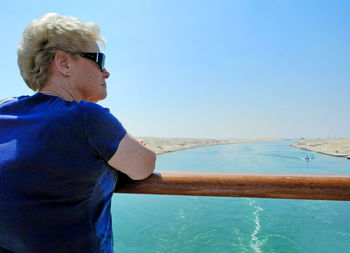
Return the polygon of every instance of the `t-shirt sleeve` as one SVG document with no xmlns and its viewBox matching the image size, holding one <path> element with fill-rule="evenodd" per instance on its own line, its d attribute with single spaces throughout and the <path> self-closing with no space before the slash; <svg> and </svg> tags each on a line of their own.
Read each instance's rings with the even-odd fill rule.
<svg viewBox="0 0 350 253">
<path fill-rule="evenodd" d="M 83 122 L 88 142 L 94 151 L 106 161 L 109 161 L 117 150 L 120 142 L 126 134 L 126 130 L 119 121 L 119 120 L 110 113 L 109 109 L 103 107 L 97 104 L 82 101 L 81 103 L 83 110 Z"/>
</svg>

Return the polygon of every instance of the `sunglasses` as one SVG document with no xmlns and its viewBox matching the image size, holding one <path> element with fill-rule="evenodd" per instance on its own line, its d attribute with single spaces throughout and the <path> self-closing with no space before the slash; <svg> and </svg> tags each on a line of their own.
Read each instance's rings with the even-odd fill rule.
<svg viewBox="0 0 350 253">
<path fill-rule="evenodd" d="M 104 64 L 105 66 L 105 60 L 106 56 L 102 53 L 83 52 L 79 52 L 78 55 L 82 57 L 86 58 L 98 64 L 101 71 L 102 73 L 105 69 Z"/>
</svg>

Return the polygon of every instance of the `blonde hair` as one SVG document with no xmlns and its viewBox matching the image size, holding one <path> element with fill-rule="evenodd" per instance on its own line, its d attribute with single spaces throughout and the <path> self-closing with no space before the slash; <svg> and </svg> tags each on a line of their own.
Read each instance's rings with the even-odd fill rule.
<svg viewBox="0 0 350 253">
<path fill-rule="evenodd" d="M 100 42 L 104 45 L 105 41 L 101 36 L 99 27 L 94 22 L 84 23 L 76 18 L 67 16 L 65 17 L 59 15 L 55 13 L 49 13 L 38 19 L 35 20 L 26 27 L 23 33 L 22 38 L 19 44 L 17 53 L 18 57 L 18 64 L 22 77 L 31 90 L 37 91 L 43 88 L 49 76 L 49 67 L 54 57 L 57 50 L 61 50 L 72 55 L 76 54 L 88 46 L 91 41 Z"/>
</svg>

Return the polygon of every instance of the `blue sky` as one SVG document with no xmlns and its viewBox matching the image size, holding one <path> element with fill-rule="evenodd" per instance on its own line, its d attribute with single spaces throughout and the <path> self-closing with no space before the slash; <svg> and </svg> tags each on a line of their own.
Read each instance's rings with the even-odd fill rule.
<svg viewBox="0 0 350 253">
<path fill-rule="evenodd" d="M 219 138 L 246 138 L 279 137 L 285 138 L 350 137 L 350 1 L 220 1 L 171 0 L 145 1 L 141 0 L 109 1 L 64 1 L 8 1 L 2 4 L 0 16 L 2 59 L 0 63 L 1 75 L 1 98 L 33 93 L 25 84 L 18 71 L 16 49 L 23 30 L 31 21 L 49 12 L 56 12 L 62 15 L 74 16 L 85 22 L 92 21 L 99 25 L 107 42 L 105 52 L 107 56 L 106 67 L 112 75 L 108 81 L 108 98 L 100 103 L 111 110 L 129 131 L 136 136 Z"/>
</svg>

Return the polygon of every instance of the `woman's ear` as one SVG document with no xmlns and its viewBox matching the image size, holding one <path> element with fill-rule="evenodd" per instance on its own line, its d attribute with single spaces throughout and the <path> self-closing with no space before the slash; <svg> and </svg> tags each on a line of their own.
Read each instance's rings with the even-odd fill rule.
<svg viewBox="0 0 350 253">
<path fill-rule="evenodd" d="M 63 75 L 64 76 L 70 76 L 70 68 L 72 64 L 72 57 L 68 54 L 63 51 L 59 50 L 55 53 L 54 60 L 54 65 L 57 71 Z"/>
</svg>

